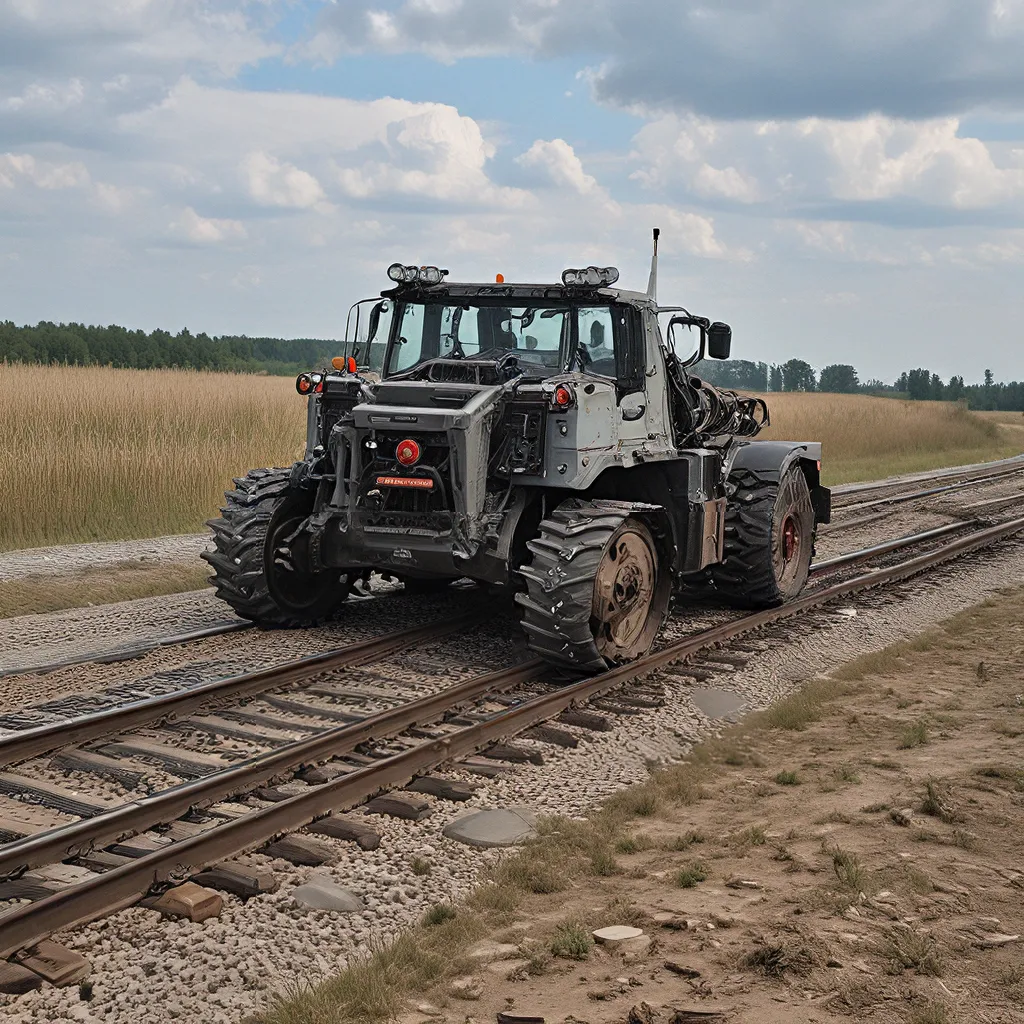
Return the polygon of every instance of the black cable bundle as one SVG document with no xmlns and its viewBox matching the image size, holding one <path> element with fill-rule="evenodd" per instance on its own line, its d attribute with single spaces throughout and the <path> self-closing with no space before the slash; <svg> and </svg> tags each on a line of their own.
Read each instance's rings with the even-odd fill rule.
<svg viewBox="0 0 1024 1024">
<path fill-rule="evenodd" d="M 673 354 L 666 359 L 669 380 L 676 398 L 671 404 L 678 436 L 683 444 L 706 445 L 711 439 L 721 436 L 748 438 L 756 436 L 770 421 L 768 406 L 762 398 L 742 396 L 733 391 L 723 390 L 687 373 Z"/>
</svg>

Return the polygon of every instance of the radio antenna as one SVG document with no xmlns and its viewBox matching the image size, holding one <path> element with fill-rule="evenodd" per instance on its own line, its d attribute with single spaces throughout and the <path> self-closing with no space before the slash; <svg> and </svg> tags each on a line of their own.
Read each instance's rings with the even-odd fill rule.
<svg viewBox="0 0 1024 1024">
<path fill-rule="evenodd" d="M 653 230 L 653 253 L 647 293 L 648 298 L 653 302 L 657 302 L 657 282 L 658 260 L 658 244 L 660 233 L 660 229 L 656 227 Z"/>
</svg>

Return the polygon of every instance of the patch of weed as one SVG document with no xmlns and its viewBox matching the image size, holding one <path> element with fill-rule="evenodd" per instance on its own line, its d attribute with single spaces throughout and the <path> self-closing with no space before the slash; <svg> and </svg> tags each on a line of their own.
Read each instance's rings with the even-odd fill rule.
<svg viewBox="0 0 1024 1024">
<path fill-rule="evenodd" d="M 704 863 L 699 861 L 694 861 L 680 869 L 677 873 L 675 879 L 678 886 L 684 888 L 692 888 L 704 881 L 709 877 L 709 873 L 708 869 Z"/>
<path fill-rule="evenodd" d="M 926 784 L 925 794 L 922 800 L 921 809 L 923 813 L 936 817 L 946 824 L 958 823 L 963 821 L 962 815 L 953 808 L 946 795 L 935 780 L 928 780 Z"/>
<path fill-rule="evenodd" d="M 549 948 L 553 956 L 560 958 L 582 961 L 588 959 L 592 945 L 592 936 L 583 926 L 576 922 L 564 922 L 557 927 L 549 943 Z"/>
<path fill-rule="evenodd" d="M 868 877 L 868 873 L 856 855 L 835 845 L 830 851 L 834 872 L 841 885 L 850 890 L 856 892 L 865 891 Z"/>
<path fill-rule="evenodd" d="M 619 874 L 621 870 L 612 852 L 606 847 L 601 847 L 593 852 L 590 859 L 591 870 L 596 876 L 607 877 Z"/>
<path fill-rule="evenodd" d="M 948 1007 L 943 1001 L 930 1001 L 912 1009 L 907 1024 L 950 1024 L 951 1019 Z"/>
<path fill-rule="evenodd" d="M 938 977 L 942 977 L 943 969 L 941 955 L 933 939 L 928 935 L 913 931 L 890 932 L 881 950 L 883 956 L 889 963 L 888 972 L 894 974 L 899 974 L 906 970 L 913 970 L 916 974 Z"/>
<path fill-rule="evenodd" d="M 654 845 L 653 840 L 646 833 L 636 833 L 621 838 L 616 842 L 615 847 L 616 852 L 620 854 L 629 855 L 639 853 L 651 849 Z"/>
<path fill-rule="evenodd" d="M 780 771 L 775 777 L 775 781 L 778 785 L 785 786 L 795 786 L 801 784 L 801 780 L 795 771 L 788 770 Z"/>
<path fill-rule="evenodd" d="M 449 904 L 437 904 L 429 908 L 423 916 L 423 924 L 430 927 L 435 927 L 449 921 L 454 920 L 457 916 L 457 912 L 454 907 Z"/>
<path fill-rule="evenodd" d="M 432 871 L 432 866 L 430 862 L 416 855 L 410 862 L 410 869 L 414 875 L 422 877 L 429 876 Z"/>
<path fill-rule="evenodd" d="M 907 728 L 901 734 L 900 740 L 898 745 L 899 749 L 912 749 L 929 743 L 929 737 L 927 725 L 922 719 Z"/>
</svg>

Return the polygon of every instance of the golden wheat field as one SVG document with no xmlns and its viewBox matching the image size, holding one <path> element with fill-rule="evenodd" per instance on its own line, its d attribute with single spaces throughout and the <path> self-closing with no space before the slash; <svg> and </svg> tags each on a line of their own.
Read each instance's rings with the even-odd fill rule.
<svg viewBox="0 0 1024 1024">
<path fill-rule="evenodd" d="M 1008 425 L 954 403 L 911 401 L 855 395 L 780 393 L 767 396 L 771 413 L 771 426 L 758 437 L 769 439 L 821 440 L 823 444 L 823 473 L 828 484 L 877 479 L 897 474 L 996 459 L 1018 454 L 1024 449 L 1024 437 Z"/>
<path fill-rule="evenodd" d="M 224 490 L 250 467 L 288 464 L 301 454 L 305 433 L 305 404 L 288 378 L 165 370 L 140 371 L 94 368 L 0 365 L 0 550 L 74 541 L 134 538 L 195 531 L 219 508 Z"/>
<path fill-rule="evenodd" d="M 136 538 L 200 530 L 205 519 L 215 514 L 231 479 L 252 467 L 286 465 L 300 455 L 304 439 L 304 406 L 289 378 L 157 370 L 0 365 L 0 550 L 76 541 Z M 852 396 L 782 394 L 771 396 L 772 426 L 765 436 L 824 441 L 827 480 L 833 483 L 1005 456 L 1020 451 L 1021 442 L 1007 427 L 947 403 L 916 403 Z"/>
</svg>

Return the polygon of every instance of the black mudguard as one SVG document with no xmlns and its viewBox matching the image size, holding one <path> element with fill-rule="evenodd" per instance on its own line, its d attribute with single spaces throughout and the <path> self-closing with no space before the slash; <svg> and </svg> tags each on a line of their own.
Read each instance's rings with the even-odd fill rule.
<svg viewBox="0 0 1024 1024">
<path fill-rule="evenodd" d="M 732 447 L 725 461 L 726 474 L 729 479 L 742 470 L 749 470 L 760 476 L 775 474 L 779 480 L 794 463 L 798 463 L 807 480 L 817 525 L 830 522 L 831 504 L 831 491 L 820 484 L 821 446 L 818 442 L 768 441 L 738 441 Z"/>
</svg>

